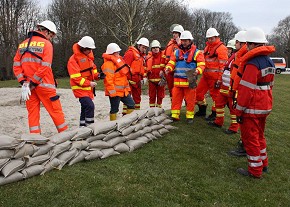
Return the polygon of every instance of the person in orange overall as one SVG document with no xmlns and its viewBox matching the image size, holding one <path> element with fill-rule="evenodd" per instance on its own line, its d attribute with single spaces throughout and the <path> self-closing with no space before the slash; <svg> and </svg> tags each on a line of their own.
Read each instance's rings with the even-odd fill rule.
<svg viewBox="0 0 290 207">
<path fill-rule="evenodd" d="M 141 37 L 137 42 L 137 47 L 131 46 L 129 48 L 125 53 L 124 58 L 126 64 L 130 66 L 130 73 L 128 74 L 128 78 L 131 90 L 131 92 L 133 99 L 135 103 L 135 108 L 136 110 L 140 110 L 141 97 L 141 84 L 145 85 L 147 82 L 147 80 L 145 72 L 145 60 L 147 48 L 149 47 L 149 41 L 147 38 Z M 123 114 L 127 113 L 126 112 L 126 105 L 124 105 L 123 110 Z"/>
<path fill-rule="evenodd" d="M 111 107 L 110 112 L 110 121 L 113 121 L 117 119 L 117 113 L 119 109 L 120 100 L 128 107 L 127 114 L 131 113 L 135 109 L 135 104 L 130 94 L 130 87 L 127 78 L 129 71 L 129 67 L 120 55 L 121 48 L 115 43 L 110 43 L 107 47 L 106 52 L 102 56 L 104 60 L 104 64 L 102 66 L 102 70 L 105 75 L 104 83 L 105 87 L 105 95 L 109 97 Z"/>
<path fill-rule="evenodd" d="M 180 48 L 176 50 L 171 56 L 170 60 L 166 66 L 166 74 L 174 70 L 174 87 L 172 93 L 172 101 L 171 114 L 173 120 L 175 121 L 180 119 L 180 112 L 183 99 L 185 99 L 186 103 L 186 115 L 187 123 L 189 124 L 193 123 L 195 102 L 196 102 L 196 76 L 202 73 L 205 66 L 204 57 L 203 53 L 193 44 L 193 37 L 190 31 L 185 31 L 181 33 L 180 40 L 181 38 L 181 44 Z"/>
<path fill-rule="evenodd" d="M 195 116 L 206 116 L 206 112 L 207 106 L 205 99 L 205 95 L 208 90 L 213 101 L 212 109 L 212 113 L 205 119 L 208 121 L 213 121 L 216 116 L 215 104 L 217 96 L 219 93 L 219 91 L 222 80 L 223 69 L 228 58 L 226 46 L 221 41 L 219 37 L 218 38 L 219 34 L 215 28 L 209 28 L 206 33 L 207 40 L 205 50 L 204 48 L 205 64 L 206 64 L 204 72 L 198 84 L 196 98 L 199 109 Z"/>
<path fill-rule="evenodd" d="M 86 126 L 90 124 L 94 123 L 94 114 L 95 106 L 93 102 L 94 94 L 96 83 L 94 80 L 99 80 L 99 74 L 96 66 L 94 63 L 94 55 L 92 51 L 95 47 L 94 40 L 88 36 L 84 36 L 82 39 L 73 45 L 73 55 L 69 59 L 67 67 L 68 68 L 68 72 L 70 76 L 70 84 L 75 97 L 78 98 L 81 105 L 80 122 L 79 126 Z"/>
<path fill-rule="evenodd" d="M 172 38 L 168 43 L 164 51 L 165 57 L 166 55 L 165 64 L 166 64 L 169 62 L 171 55 L 181 44 L 180 37 L 181 33 L 185 30 L 184 29 L 181 25 L 176 25 L 171 32 L 172 32 Z M 174 86 L 174 79 L 173 72 L 169 72 L 166 76 L 167 85 L 169 92 L 170 97 L 172 100 L 172 90 Z"/>
<path fill-rule="evenodd" d="M 41 134 L 40 121 L 40 102 L 45 107 L 52 119 L 56 127 L 58 132 L 62 132 L 68 128 L 65 119 L 61 104 L 59 99 L 59 95 L 56 94 L 56 85 L 51 66 L 53 58 L 53 47 L 50 41 L 55 36 L 57 32 L 55 24 L 48 20 L 46 20 L 37 25 L 37 30 L 28 33 L 28 38 L 19 45 L 14 59 L 13 68 L 14 73 L 18 81 L 22 86 L 22 100 L 26 102 L 26 107 L 28 111 L 28 115 L 29 129 L 30 133 L 34 133 Z"/>
<path fill-rule="evenodd" d="M 146 61 L 147 65 L 147 75 L 149 82 L 149 106 L 152 107 L 157 107 L 161 108 L 162 106 L 162 101 L 165 96 L 165 86 L 166 82 L 164 82 L 165 76 L 164 70 L 165 66 L 165 58 L 164 54 L 161 50 L 161 45 L 159 41 L 157 40 L 153 40 L 151 44 L 151 52 L 148 53 Z M 164 79 L 161 78 L 163 77 Z"/>
<path fill-rule="evenodd" d="M 242 77 L 238 87 L 237 105 L 236 108 L 237 120 L 240 125 L 241 135 L 244 146 L 246 150 L 248 164 L 246 169 L 241 168 L 237 169 L 238 173 L 244 176 L 250 176 L 256 178 L 261 178 L 263 172 L 268 172 L 268 158 L 266 148 L 267 146 L 264 134 L 265 129 L 266 119 L 272 110 L 273 104 L 272 88 L 273 88 L 275 72 L 275 68 L 274 64 L 268 56 L 269 55 L 276 51 L 274 46 L 266 46 L 267 40 L 264 32 L 259 28 L 248 29 L 245 35 L 248 51 L 243 57 L 241 61 L 240 67 L 243 68 Z"/>
<path fill-rule="evenodd" d="M 216 102 L 216 119 L 207 123 L 211 126 L 221 128 L 224 123 L 225 107 L 227 105 L 230 111 L 231 122 L 230 127 L 224 132 L 227 134 L 233 134 L 237 133 L 239 126 L 236 120 L 235 110 L 233 107 L 233 97 L 230 84 L 231 83 L 230 79 L 232 68 L 232 64 L 234 60 L 235 54 L 235 40 L 233 39 L 228 42 L 227 46 L 228 50 L 228 55 L 229 59 L 226 63 L 222 77 L 222 81 L 221 85 L 220 92 L 217 97 Z"/>
</svg>

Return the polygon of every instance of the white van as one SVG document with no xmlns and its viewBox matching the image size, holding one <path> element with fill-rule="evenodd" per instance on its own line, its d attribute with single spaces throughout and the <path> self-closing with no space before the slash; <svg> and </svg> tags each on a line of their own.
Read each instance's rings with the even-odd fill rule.
<svg viewBox="0 0 290 207">
<path fill-rule="evenodd" d="M 276 73 L 279 74 L 282 72 L 285 72 L 286 70 L 286 63 L 285 58 L 281 57 L 270 57 L 270 58 L 273 62 L 275 66 L 276 70 Z"/>
</svg>

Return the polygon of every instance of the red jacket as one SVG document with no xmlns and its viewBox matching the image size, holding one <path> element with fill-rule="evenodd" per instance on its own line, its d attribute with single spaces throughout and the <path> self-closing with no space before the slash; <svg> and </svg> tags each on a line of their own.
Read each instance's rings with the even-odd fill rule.
<svg viewBox="0 0 290 207">
<path fill-rule="evenodd" d="M 167 64 L 168 63 L 172 54 L 175 50 L 179 48 L 179 46 L 177 42 L 175 41 L 177 40 L 171 39 L 168 43 L 164 51 L 165 57 L 166 55 L 165 64 Z"/>
<path fill-rule="evenodd" d="M 238 87 L 238 93 L 236 110 L 237 116 L 258 117 L 265 117 L 271 112 L 272 108 L 272 88 L 274 81 L 275 69 L 273 63 L 267 55 L 272 54 L 275 50 L 274 46 L 260 46 L 249 51 L 242 59 L 240 67 L 244 68 L 243 76 Z"/>
<path fill-rule="evenodd" d="M 149 80 L 149 81 L 154 82 L 158 82 L 161 80 L 160 75 L 160 71 L 163 71 L 164 73 L 165 63 L 165 58 L 164 53 L 165 52 L 161 51 L 160 52 L 156 54 L 151 52 L 148 53 L 146 61 L 147 69 L 147 76 Z"/>
<path fill-rule="evenodd" d="M 93 52 L 89 53 L 89 55 L 88 56 L 81 52 L 79 46 L 76 42 L 73 46 L 73 53 L 74 53 L 70 58 L 67 65 L 69 76 L 70 74 L 70 81 L 71 87 L 76 98 L 84 97 L 88 97 L 92 98 L 94 97 L 92 89 L 90 85 L 90 82 L 94 80 L 98 80 L 98 73 L 97 68 L 93 61 L 94 61 L 94 57 Z"/>
<path fill-rule="evenodd" d="M 231 75 L 231 83 L 232 89 L 236 91 L 237 89 L 243 73 L 242 68 L 238 67 L 240 66 L 242 57 L 248 52 L 246 43 L 237 53 L 236 51 L 236 56 L 234 61 L 232 65 L 233 67 Z"/>
</svg>

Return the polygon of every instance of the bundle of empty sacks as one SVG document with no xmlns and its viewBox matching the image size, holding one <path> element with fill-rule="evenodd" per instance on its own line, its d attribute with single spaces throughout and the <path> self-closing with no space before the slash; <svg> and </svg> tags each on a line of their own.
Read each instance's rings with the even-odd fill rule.
<svg viewBox="0 0 290 207">
<path fill-rule="evenodd" d="M 54 169 L 61 169 L 65 165 L 71 165 L 85 160 L 102 159 L 125 152 L 130 152 L 153 140 L 160 138 L 163 135 L 176 127 L 170 125 L 171 121 L 161 108 L 148 108 L 150 109 L 134 111 L 130 114 L 124 116 L 120 119 L 116 121 L 99 121 L 86 127 L 75 129 L 71 131 L 66 131 L 52 136 L 48 138 L 35 134 L 23 134 L 19 139 L 11 137 L 7 135 L 0 135 L 0 185 L 6 184 L 29 178 L 38 175 L 42 175 Z"/>
</svg>

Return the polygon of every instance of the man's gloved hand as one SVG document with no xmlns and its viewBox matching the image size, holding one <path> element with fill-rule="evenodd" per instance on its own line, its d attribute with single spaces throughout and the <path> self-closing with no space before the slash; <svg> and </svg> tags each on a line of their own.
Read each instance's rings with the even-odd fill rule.
<svg viewBox="0 0 290 207">
<path fill-rule="evenodd" d="M 26 101 L 29 100 L 29 96 L 31 95 L 30 87 L 30 83 L 28 82 L 24 82 L 21 89 L 21 99 L 22 101 Z"/>
<path fill-rule="evenodd" d="M 143 85 L 146 85 L 148 81 L 148 80 L 145 76 L 141 81 L 142 86 Z"/>
<path fill-rule="evenodd" d="M 241 116 L 237 116 L 236 119 L 237 123 L 242 124 L 243 122 L 243 117 Z"/>
<path fill-rule="evenodd" d="M 90 84 L 90 85 L 93 89 L 97 84 L 96 82 L 91 81 Z"/>
<path fill-rule="evenodd" d="M 219 80 L 218 79 L 215 83 L 214 88 L 216 89 L 220 88 L 222 82 Z"/>
<path fill-rule="evenodd" d="M 101 71 L 98 76 L 100 80 L 101 79 L 105 79 L 106 76 L 105 73 L 104 73 Z"/>
</svg>

